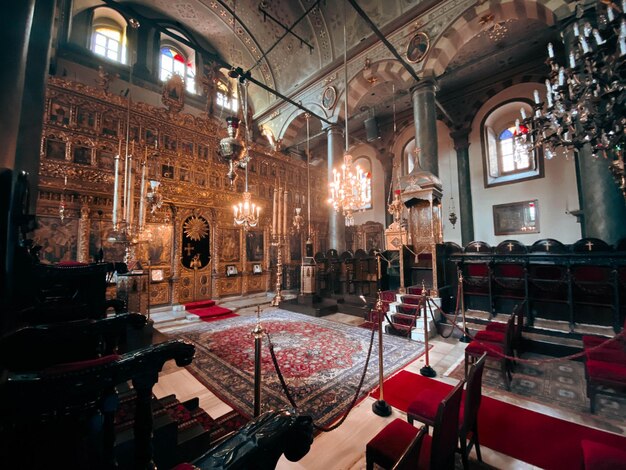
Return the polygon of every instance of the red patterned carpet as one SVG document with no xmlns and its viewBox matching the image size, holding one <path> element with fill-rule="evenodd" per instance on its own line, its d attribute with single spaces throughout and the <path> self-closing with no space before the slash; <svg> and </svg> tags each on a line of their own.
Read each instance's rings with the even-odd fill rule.
<svg viewBox="0 0 626 470">
<path fill-rule="evenodd" d="M 356 392 L 365 364 L 371 333 L 365 329 L 276 309 L 268 310 L 261 315 L 263 327 L 269 332 L 281 370 L 300 413 L 312 415 L 316 424 L 324 426 L 333 422 L 347 409 Z M 217 322 L 197 324 L 170 335 L 193 342 L 196 346 L 196 355 L 189 369 L 207 388 L 244 415 L 251 416 L 253 409 L 254 340 L 251 333 L 256 323 L 256 317 L 239 317 Z M 384 335 L 384 366 L 386 375 L 391 374 L 423 354 L 425 346 L 421 343 Z M 263 385 L 262 392 L 263 410 L 289 406 L 272 362 L 266 337 L 262 349 L 262 363 Z M 364 397 L 378 383 L 378 366 L 377 337 L 375 336 L 372 354 L 360 397 Z"/>
</svg>

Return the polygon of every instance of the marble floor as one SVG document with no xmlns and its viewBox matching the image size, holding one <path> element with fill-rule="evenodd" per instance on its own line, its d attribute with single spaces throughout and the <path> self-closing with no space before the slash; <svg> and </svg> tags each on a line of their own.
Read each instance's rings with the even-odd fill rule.
<svg viewBox="0 0 626 470">
<path fill-rule="evenodd" d="M 405 418 L 405 414 L 394 409 L 391 416 L 385 418 L 375 415 L 371 410 L 375 398 L 367 397 L 354 408 L 344 423 L 338 429 L 317 436 L 309 453 L 298 462 L 290 462 L 283 457 L 278 464 L 277 469 L 334 470 L 354 470 L 365 469 L 365 444 L 388 423 L 397 417 Z M 174 393 L 181 401 L 198 396 L 202 408 L 214 419 L 230 411 L 230 407 L 219 399 L 192 376 L 186 369 L 177 367 L 173 364 L 166 364 L 153 391 L 159 397 Z M 438 336 L 431 340 L 432 348 L 429 353 L 429 362 L 437 374 L 437 379 L 453 384 L 457 381 L 446 376 L 463 360 L 465 344 L 453 338 L 447 339 Z M 521 397 L 491 389 L 483 390 L 486 395 L 542 413 L 583 424 L 598 426 L 598 422 L 595 418 L 558 409 L 525 400 Z M 156 331 L 165 333 L 198 321 L 194 316 L 186 316 L 184 311 L 161 310 L 152 313 Z M 490 466 L 501 469 L 527 469 L 533 466 L 481 446 L 483 461 Z M 257 296 L 220 302 L 221 305 L 232 309 L 241 315 L 255 315 L 257 304 L 264 308 L 269 307 L 269 297 Z M 340 313 L 324 316 L 325 319 L 356 325 L 362 322 L 361 318 Z M 426 364 L 423 356 L 404 368 L 409 371 L 417 373 Z M 611 423 L 621 429 L 626 436 L 626 423 Z M 471 458 L 476 458 L 473 451 Z"/>
</svg>

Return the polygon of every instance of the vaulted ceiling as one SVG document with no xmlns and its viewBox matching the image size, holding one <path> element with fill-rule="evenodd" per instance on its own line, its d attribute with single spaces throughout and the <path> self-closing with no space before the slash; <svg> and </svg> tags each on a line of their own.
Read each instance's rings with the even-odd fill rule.
<svg viewBox="0 0 626 470">
<path fill-rule="evenodd" d="M 253 78 L 264 86 L 249 86 L 255 117 L 267 116 L 285 101 L 267 90 L 274 90 L 285 97 L 300 100 L 301 91 L 332 78 L 339 83 L 343 82 L 344 25 L 349 60 L 377 47 L 385 49 L 386 60 L 399 62 L 388 49 L 381 45 L 372 28 L 350 3 L 356 3 L 375 27 L 387 36 L 407 65 L 406 48 L 409 40 L 417 31 L 428 30 L 433 40 L 444 38 L 448 43 L 457 42 L 453 57 L 449 57 L 444 70 L 435 70 L 439 80 L 438 99 L 450 120 L 463 120 L 470 104 L 467 89 L 487 88 L 496 80 L 507 80 L 514 74 L 528 77 L 542 74 L 546 43 L 555 37 L 555 11 L 560 9 L 568 13 L 570 0 L 551 0 L 549 8 L 543 2 L 508 0 L 356 0 L 264 0 L 133 0 L 129 5 L 151 18 L 166 17 L 178 22 L 209 50 L 231 65 L 251 72 Z M 415 84 L 415 79 L 403 80 L 388 74 L 386 78 L 375 77 L 361 89 L 350 107 L 351 113 L 364 119 L 375 114 L 379 120 L 390 119 L 394 106 L 397 114 L 410 108 L 409 88 Z M 464 34 L 461 28 L 446 38 L 450 21 L 455 21 L 471 31 L 472 37 L 454 38 Z M 74 9 L 102 3 L 97 0 L 77 0 Z M 287 144 L 295 143 L 304 136 L 301 126 Z M 416 73 L 422 73 L 421 64 L 409 64 Z M 331 119 L 340 119 L 344 113 L 336 111 Z M 393 72 L 399 77 L 404 67 L 400 66 Z"/>
</svg>

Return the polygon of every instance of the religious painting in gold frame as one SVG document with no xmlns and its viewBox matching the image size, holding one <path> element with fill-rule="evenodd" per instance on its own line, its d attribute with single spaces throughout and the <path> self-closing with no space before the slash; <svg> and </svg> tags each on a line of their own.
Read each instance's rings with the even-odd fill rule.
<svg viewBox="0 0 626 470">
<path fill-rule="evenodd" d="M 504 204 L 494 205 L 493 210 L 494 229 L 495 235 L 507 235 L 518 234 L 539 233 L 539 215 L 538 200 L 530 200 Z"/>
<path fill-rule="evenodd" d="M 240 246 L 240 230 L 236 229 L 220 229 L 220 243 L 218 248 L 220 261 L 225 262 L 239 262 L 241 249 Z"/>
</svg>

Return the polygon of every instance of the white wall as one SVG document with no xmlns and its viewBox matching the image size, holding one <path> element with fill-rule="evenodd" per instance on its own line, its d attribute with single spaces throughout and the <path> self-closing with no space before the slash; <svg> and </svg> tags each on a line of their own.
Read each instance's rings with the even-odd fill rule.
<svg viewBox="0 0 626 470">
<path fill-rule="evenodd" d="M 438 151 L 438 165 L 439 177 L 442 183 L 443 196 L 442 201 L 443 237 L 444 241 L 449 242 L 453 242 L 461 245 L 461 232 L 460 227 L 461 219 L 459 202 L 457 160 L 453 140 L 450 136 L 450 132 L 447 126 L 441 121 L 437 121 Z M 452 196 L 454 199 L 454 210 L 458 218 L 454 229 L 448 219 L 450 210 L 450 202 Z"/>
<path fill-rule="evenodd" d="M 387 202 L 386 201 L 386 195 L 384 191 L 384 172 L 383 167 L 377 157 L 377 150 L 370 145 L 366 144 L 359 144 L 349 149 L 354 161 L 362 157 L 368 158 L 371 163 L 372 169 L 372 208 L 358 213 L 354 214 L 354 225 L 360 225 L 370 221 L 379 222 L 385 225 L 385 218 Z"/>
<path fill-rule="evenodd" d="M 545 177 L 533 180 L 487 188 L 484 187 L 483 162 L 480 125 L 486 114 L 499 104 L 512 99 L 521 98 L 533 99 L 533 89 L 540 89 L 540 84 L 528 83 L 513 86 L 499 93 L 486 102 L 476 115 L 472 125 L 469 151 L 475 239 L 484 241 L 494 246 L 506 239 L 515 239 L 527 245 L 544 238 L 553 238 L 565 243 L 572 243 L 581 238 L 580 226 L 572 215 L 568 215 L 565 211 L 578 209 L 578 197 L 574 162 L 560 157 L 544 161 Z M 517 202 L 538 199 L 539 233 L 499 236 L 494 235 L 493 212 L 492 205 Z M 447 236 L 450 231 L 443 231 Z M 440 172 L 443 165 L 440 161 Z"/>
</svg>

